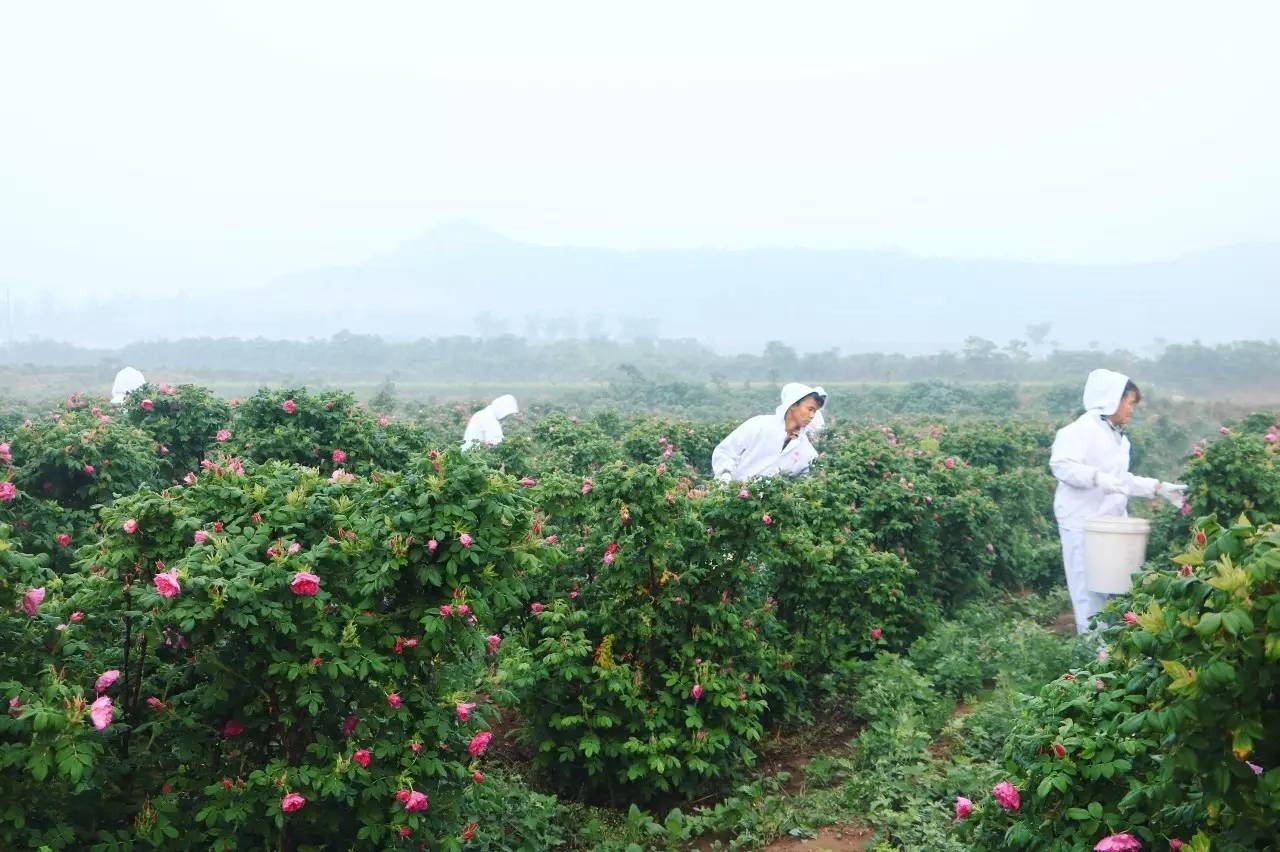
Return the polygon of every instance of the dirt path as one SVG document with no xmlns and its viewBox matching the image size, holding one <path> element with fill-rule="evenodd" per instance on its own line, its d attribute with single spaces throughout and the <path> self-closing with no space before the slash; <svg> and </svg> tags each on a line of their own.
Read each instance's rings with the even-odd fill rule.
<svg viewBox="0 0 1280 852">
<path fill-rule="evenodd" d="M 1066 609 L 1058 615 L 1055 621 L 1049 628 L 1054 632 L 1060 635 L 1067 636 L 1074 634 L 1076 631 L 1074 613 L 1072 609 Z"/>
<path fill-rule="evenodd" d="M 810 839 L 788 838 L 778 840 L 764 848 L 768 850 L 783 850 L 804 849 L 816 852 L 864 852 L 874 835 L 874 829 L 859 826 L 830 826 L 819 830 L 818 837 Z"/>
</svg>

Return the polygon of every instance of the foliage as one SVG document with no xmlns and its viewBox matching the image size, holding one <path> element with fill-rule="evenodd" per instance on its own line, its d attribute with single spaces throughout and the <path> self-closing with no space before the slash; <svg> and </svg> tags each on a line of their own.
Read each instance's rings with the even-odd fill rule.
<svg viewBox="0 0 1280 852">
<path fill-rule="evenodd" d="M 130 393 L 126 398 L 122 412 L 128 421 L 151 436 L 162 455 L 161 472 L 165 480 L 177 480 L 187 472 L 198 470 L 210 449 L 219 445 L 231 418 L 231 406 L 202 386 L 187 384 L 172 387 L 166 384 L 154 385 L 148 383 Z"/>
<path fill-rule="evenodd" d="M 383 846 L 402 831 L 445 848 L 459 848 L 461 834 L 478 813 L 473 787 L 483 751 L 474 739 L 489 712 L 481 693 L 489 651 L 486 629 L 493 610 L 523 596 L 515 568 L 535 565 L 542 543 L 527 536 L 531 513 L 518 486 L 453 453 L 378 480 L 321 479 L 312 469 L 278 463 L 246 468 L 233 458 L 219 457 L 191 485 L 160 492 L 144 489 L 103 509 L 102 541 L 82 548 L 80 570 L 51 585 L 42 611 L 51 613 L 25 629 L 45 631 L 72 609 L 86 614 L 39 649 L 1 689 L 21 705 L 4 732 L 4 801 L 26 804 L 24 821 L 5 842 L 37 836 L 53 848 L 81 848 L 90 841 L 176 844 L 176 825 L 191 848 L 263 847 L 320 848 L 335 843 Z M 88 684 L 110 669 L 121 675 L 101 691 L 113 704 L 116 718 L 100 732 L 87 724 Z M 429 809 L 409 811 L 395 796 L 399 789 L 429 791 Z M 294 817 L 281 807 L 290 792 L 306 797 L 305 813 Z M 21 791 L 34 780 L 45 782 L 38 808 Z M 85 818 L 66 825 L 67 812 L 85 812 Z M 368 749 L 368 767 L 355 758 L 359 749 Z"/>
<path fill-rule="evenodd" d="M 1244 518 L 1226 530 L 1211 518 L 1202 520 L 1197 537 L 1173 565 L 1146 572 L 1131 596 L 1116 603 L 1129 613 L 1105 634 L 1109 653 L 1095 665 L 1075 670 L 1049 684 L 1028 705 L 1026 718 L 1015 727 L 1006 749 L 1008 765 L 1024 798 L 1020 812 L 1004 812 L 989 802 L 981 806 L 978 842 L 1036 849 L 1072 849 L 1096 842 L 1103 835 L 1126 830 L 1149 844 L 1175 837 L 1205 849 L 1242 850 L 1259 848 L 1274 840 L 1280 820 L 1280 775 L 1270 771 L 1279 757 L 1280 717 L 1274 711 L 1280 696 L 1276 662 L 1280 657 L 1280 535 L 1274 527 L 1254 527 Z"/>
</svg>

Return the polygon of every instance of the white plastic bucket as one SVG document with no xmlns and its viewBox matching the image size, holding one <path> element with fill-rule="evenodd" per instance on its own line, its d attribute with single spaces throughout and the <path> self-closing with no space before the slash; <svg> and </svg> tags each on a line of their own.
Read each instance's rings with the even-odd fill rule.
<svg viewBox="0 0 1280 852">
<path fill-rule="evenodd" d="M 1145 561 L 1147 540 L 1151 524 L 1149 520 L 1139 518 L 1117 517 L 1095 517 L 1084 523 L 1084 545 L 1088 588 L 1095 592 L 1110 594 L 1126 593 L 1131 589 L 1132 574 L 1139 571 Z"/>
</svg>

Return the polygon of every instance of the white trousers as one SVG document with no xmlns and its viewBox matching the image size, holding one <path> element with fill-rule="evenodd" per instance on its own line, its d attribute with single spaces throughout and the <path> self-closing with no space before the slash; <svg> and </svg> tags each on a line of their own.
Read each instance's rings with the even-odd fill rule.
<svg viewBox="0 0 1280 852">
<path fill-rule="evenodd" d="M 1090 619 L 1102 609 L 1109 598 L 1108 594 L 1089 591 L 1087 583 L 1087 578 L 1084 543 L 1084 532 L 1080 530 L 1067 530 L 1059 527 L 1067 585 L 1073 606 L 1077 632 L 1081 634 L 1087 632 Z"/>
</svg>

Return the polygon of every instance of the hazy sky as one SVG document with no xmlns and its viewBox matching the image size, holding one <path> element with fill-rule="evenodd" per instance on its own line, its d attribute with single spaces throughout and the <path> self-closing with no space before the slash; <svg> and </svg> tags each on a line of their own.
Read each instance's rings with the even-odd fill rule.
<svg viewBox="0 0 1280 852">
<path fill-rule="evenodd" d="M 1280 51 L 1280 5 L 1273 2 L 881 3 L 520 3 L 126 2 L 42 3 L 13 0 L 0 10 L 0 286 L 49 294 L 80 287 L 219 288 L 256 285 L 289 271 L 363 259 L 413 238 L 437 223 L 464 218 L 530 242 L 623 247 L 793 245 L 904 250 L 927 255 L 1090 261 L 1152 260 L 1239 241 L 1280 241 Z"/>
</svg>

